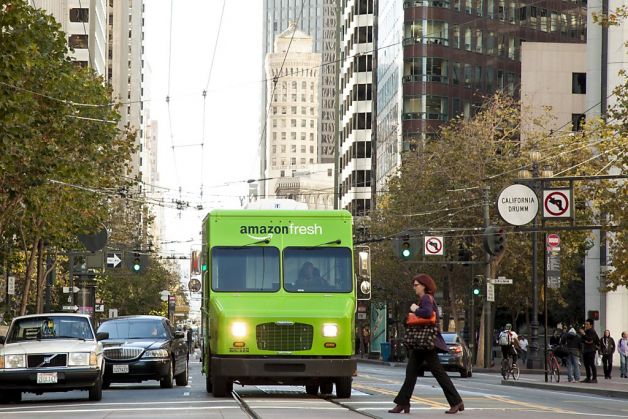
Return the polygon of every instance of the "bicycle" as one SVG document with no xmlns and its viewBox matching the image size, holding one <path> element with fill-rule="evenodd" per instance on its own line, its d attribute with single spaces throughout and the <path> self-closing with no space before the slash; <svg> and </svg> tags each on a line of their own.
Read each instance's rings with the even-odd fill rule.
<svg viewBox="0 0 628 419">
<path fill-rule="evenodd" d="M 506 358 L 502 359 L 501 368 L 501 373 L 504 380 L 507 380 L 509 376 L 512 376 L 513 380 L 519 379 L 520 373 L 519 366 L 513 362 L 512 354 L 506 357 Z"/>
<path fill-rule="evenodd" d="M 560 380 L 560 364 L 554 353 L 554 348 L 550 347 L 548 350 L 547 361 L 546 359 L 547 364 L 548 374 L 550 382 L 554 381 L 559 384 Z"/>
</svg>

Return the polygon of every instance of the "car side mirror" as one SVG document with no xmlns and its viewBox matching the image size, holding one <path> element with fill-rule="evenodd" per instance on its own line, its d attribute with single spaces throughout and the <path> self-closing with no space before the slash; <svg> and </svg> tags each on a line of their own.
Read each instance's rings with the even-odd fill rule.
<svg viewBox="0 0 628 419">
<path fill-rule="evenodd" d="M 0 345 L 4 345 L 6 340 L 6 337 L 4 336 L 0 336 Z"/>
<path fill-rule="evenodd" d="M 107 332 L 98 332 L 96 335 L 96 340 L 99 341 L 109 339 L 109 333 Z"/>
<path fill-rule="evenodd" d="M 185 337 L 185 333 L 182 331 L 175 331 L 174 336 L 175 339 L 183 339 Z"/>
</svg>

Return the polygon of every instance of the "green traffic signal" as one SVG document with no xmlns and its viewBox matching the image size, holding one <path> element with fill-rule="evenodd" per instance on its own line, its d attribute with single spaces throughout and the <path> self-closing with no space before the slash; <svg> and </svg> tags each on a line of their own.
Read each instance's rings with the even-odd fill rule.
<svg viewBox="0 0 628 419">
<path fill-rule="evenodd" d="M 479 288 L 474 288 L 473 290 L 473 294 L 476 296 L 479 296 L 480 295 L 480 291 Z"/>
<path fill-rule="evenodd" d="M 401 256 L 406 259 L 410 257 L 412 253 L 411 251 L 410 244 L 410 243 L 406 241 L 404 242 L 403 242 L 401 246 L 402 250 L 401 251 Z"/>
<path fill-rule="evenodd" d="M 141 268 L 140 258 L 135 258 L 134 261 L 133 265 L 133 269 L 135 272 L 139 272 Z"/>
<path fill-rule="evenodd" d="M 481 288 L 483 280 L 483 276 L 478 275 L 473 278 L 472 289 L 472 295 L 476 297 L 481 295 Z"/>
</svg>

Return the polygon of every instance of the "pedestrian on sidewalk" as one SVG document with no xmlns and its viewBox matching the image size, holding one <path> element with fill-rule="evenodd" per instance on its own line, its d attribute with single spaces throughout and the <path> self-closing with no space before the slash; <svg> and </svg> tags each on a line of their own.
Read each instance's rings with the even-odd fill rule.
<svg viewBox="0 0 628 419">
<path fill-rule="evenodd" d="M 394 400 L 396 406 L 388 413 L 410 413 L 410 402 L 418 376 L 418 369 L 424 362 L 442 389 L 451 408 L 444 413 L 453 414 L 464 410 L 464 404 L 459 394 L 439 361 L 437 352 L 448 353 L 448 348 L 439 332 L 437 332 L 433 349 L 410 349 L 409 353 L 405 379 L 402 386 Z M 436 315 L 436 325 L 440 324 L 439 319 L 437 305 L 434 299 L 436 288 L 434 280 L 428 274 L 417 274 L 412 281 L 415 293 L 419 300 L 419 304 L 411 304 L 409 312 L 420 318 L 429 319 Z"/>
<path fill-rule="evenodd" d="M 520 336 L 519 339 L 519 344 L 521 352 L 521 359 L 525 367 L 527 364 L 527 354 L 528 342 L 525 336 Z"/>
<path fill-rule="evenodd" d="M 618 349 L 620 360 L 620 372 L 622 378 L 628 378 L 628 332 L 624 331 L 621 336 L 622 336 L 618 343 Z"/>
<path fill-rule="evenodd" d="M 599 346 L 599 338 L 593 327 L 593 319 L 588 319 L 585 321 L 584 330 L 580 329 L 581 338 L 582 340 L 582 350 L 583 358 L 586 374 L 586 379 L 582 382 L 589 383 L 597 383 L 597 369 L 595 363 L 595 356 Z"/>
<path fill-rule="evenodd" d="M 576 382 L 580 381 L 580 370 L 579 363 L 581 340 L 573 327 L 571 327 L 566 334 L 561 337 L 560 343 L 566 347 L 568 354 L 566 358 L 568 381 L 570 382 L 574 381 Z"/>
<path fill-rule="evenodd" d="M 605 378 L 606 379 L 611 379 L 612 367 L 612 358 L 616 348 L 614 339 L 610 335 L 610 331 L 605 329 L 603 336 L 600 341 L 600 348 L 599 352 L 602 358 L 602 362 Z"/>
</svg>

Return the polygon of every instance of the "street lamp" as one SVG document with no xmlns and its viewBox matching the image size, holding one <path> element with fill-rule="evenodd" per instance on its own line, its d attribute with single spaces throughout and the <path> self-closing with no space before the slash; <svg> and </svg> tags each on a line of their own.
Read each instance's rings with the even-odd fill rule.
<svg viewBox="0 0 628 419">
<path fill-rule="evenodd" d="M 533 221 L 531 236 L 532 256 L 531 264 L 532 268 L 532 286 L 533 298 L 532 319 L 530 325 L 530 337 L 529 354 L 527 362 L 527 367 L 531 369 L 540 364 L 539 353 L 538 330 L 539 326 L 538 315 L 538 295 L 537 256 L 537 235 L 536 231 L 537 223 L 537 218 L 535 214 Z M 530 179 L 532 188 L 538 198 L 538 183 L 539 169 L 538 164 L 541 159 L 541 153 L 535 150 L 530 152 L 529 156 L 532 163 L 531 167 L 532 171 L 524 170 L 519 171 L 520 178 L 525 179 Z"/>
</svg>

